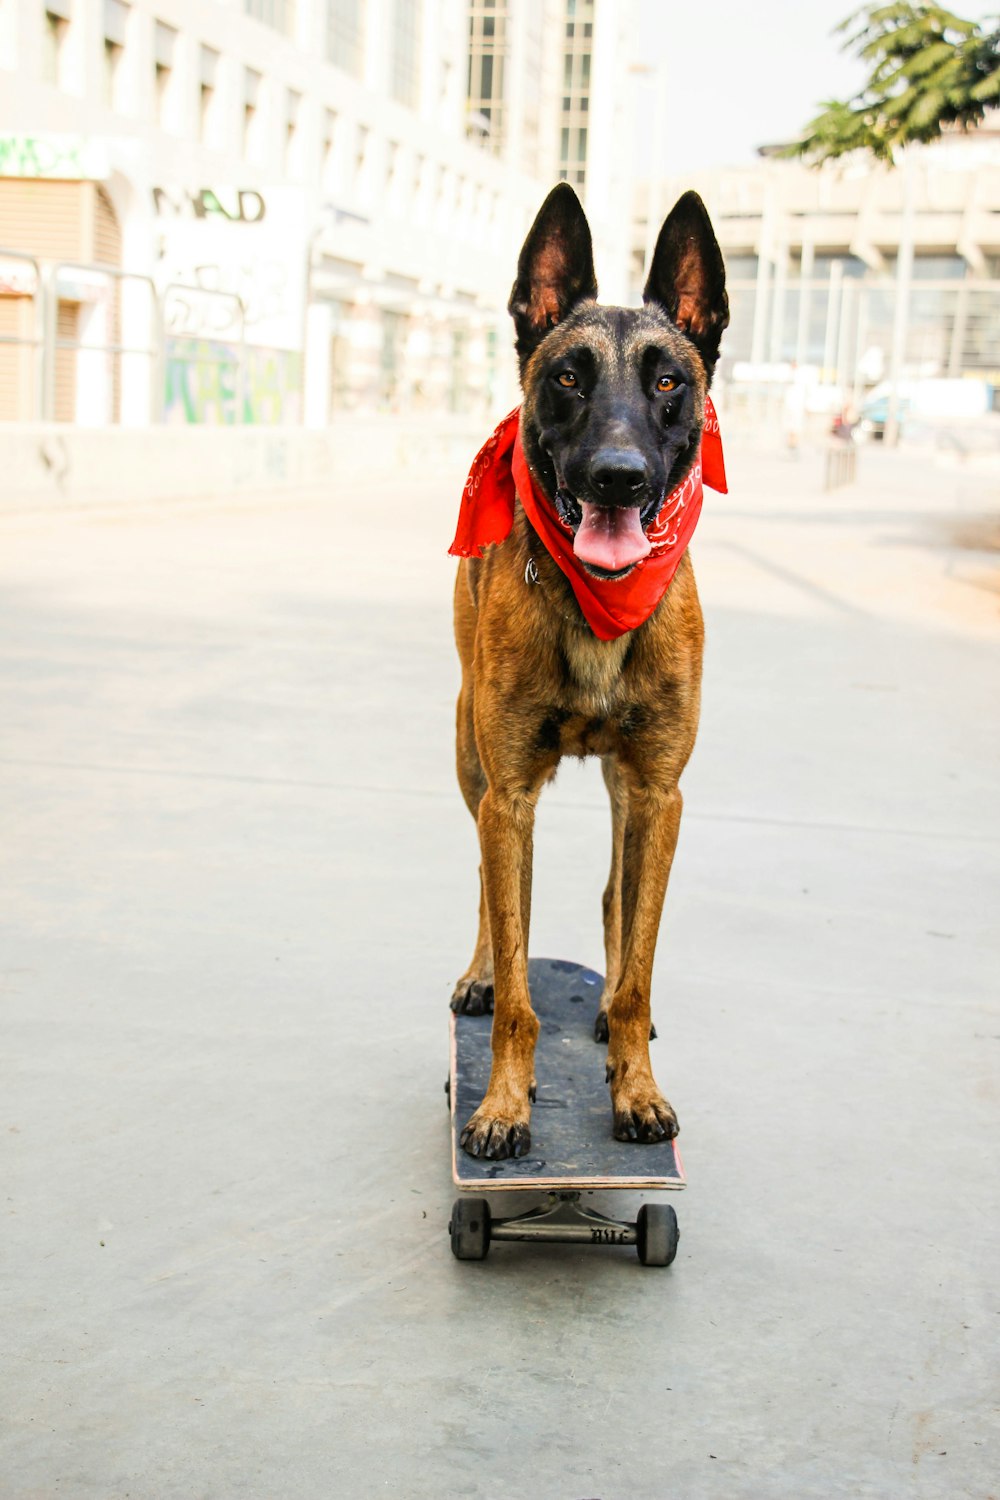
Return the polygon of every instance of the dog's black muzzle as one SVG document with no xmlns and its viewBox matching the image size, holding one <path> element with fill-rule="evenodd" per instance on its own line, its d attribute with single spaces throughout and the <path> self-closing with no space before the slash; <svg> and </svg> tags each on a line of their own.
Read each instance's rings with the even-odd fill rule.
<svg viewBox="0 0 1000 1500">
<path fill-rule="evenodd" d="M 581 522 L 582 512 L 578 497 L 598 506 L 613 508 L 640 507 L 640 524 L 644 529 L 654 520 L 662 505 L 665 492 L 660 477 L 651 472 L 650 464 L 638 449 L 605 448 L 598 451 L 585 467 L 575 466 L 575 472 L 561 480 L 555 494 L 555 507 L 561 519 L 575 532 Z"/>
<path fill-rule="evenodd" d="M 589 466 L 588 488 L 597 504 L 626 507 L 641 504 L 649 483 L 649 467 L 642 454 L 636 449 L 618 449 L 607 448 L 597 451 Z"/>
</svg>

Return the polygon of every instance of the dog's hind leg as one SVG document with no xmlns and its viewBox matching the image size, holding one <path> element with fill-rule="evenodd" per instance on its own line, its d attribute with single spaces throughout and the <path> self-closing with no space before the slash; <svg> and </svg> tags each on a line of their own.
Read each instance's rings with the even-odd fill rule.
<svg viewBox="0 0 1000 1500">
<path fill-rule="evenodd" d="M 602 756 L 602 772 L 609 794 L 612 816 L 612 851 L 610 872 L 602 900 L 605 956 L 605 980 L 594 1025 L 595 1040 L 605 1044 L 609 1039 L 608 1010 L 618 982 L 621 958 L 622 892 L 622 858 L 628 807 L 627 785 L 612 755 Z M 650 1040 L 656 1037 L 655 1025 L 650 1025 Z"/>
<path fill-rule="evenodd" d="M 493 963 L 489 917 L 483 885 L 482 870 L 480 866 L 480 893 L 478 930 L 474 952 L 468 968 L 457 981 L 450 1004 L 452 1009 L 458 1013 L 477 1014 L 493 1013 L 494 1005 Z"/>
<path fill-rule="evenodd" d="M 595 1041 L 604 1042 L 608 1040 L 608 1007 L 617 985 L 621 950 L 621 897 L 622 857 L 627 809 L 627 788 L 612 756 L 602 756 L 601 764 L 603 777 L 609 794 L 612 818 L 612 848 L 610 872 L 602 900 L 605 956 L 605 981 L 594 1026 Z"/>
</svg>

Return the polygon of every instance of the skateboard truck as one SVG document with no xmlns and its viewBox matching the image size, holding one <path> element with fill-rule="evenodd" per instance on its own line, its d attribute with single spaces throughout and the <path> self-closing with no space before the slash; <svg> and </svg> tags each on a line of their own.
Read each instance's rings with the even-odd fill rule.
<svg viewBox="0 0 1000 1500">
<path fill-rule="evenodd" d="M 508 1219 L 493 1218 L 487 1199 L 466 1197 L 455 1200 L 449 1225 L 453 1255 L 462 1260 L 484 1260 L 493 1241 L 507 1241 L 635 1246 L 642 1265 L 669 1266 L 675 1258 L 679 1235 L 676 1215 L 671 1205 L 643 1204 L 634 1223 L 613 1218 L 581 1203 L 580 1191 L 551 1191 L 547 1204 Z"/>
</svg>

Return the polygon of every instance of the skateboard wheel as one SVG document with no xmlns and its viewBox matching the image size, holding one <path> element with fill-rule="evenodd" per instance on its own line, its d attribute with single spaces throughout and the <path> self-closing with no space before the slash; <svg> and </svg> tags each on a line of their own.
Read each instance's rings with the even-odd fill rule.
<svg viewBox="0 0 1000 1500">
<path fill-rule="evenodd" d="M 657 1204 L 645 1204 L 640 1208 L 637 1218 L 637 1251 L 641 1264 L 649 1266 L 669 1266 L 676 1256 L 679 1237 L 679 1229 L 676 1214 L 672 1206 Z"/>
<path fill-rule="evenodd" d="M 452 1252 L 459 1260 L 483 1260 L 489 1251 L 491 1217 L 488 1202 L 483 1198 L 462 1198 L 455 1200 L 449 1225 Z"/>
</svg>

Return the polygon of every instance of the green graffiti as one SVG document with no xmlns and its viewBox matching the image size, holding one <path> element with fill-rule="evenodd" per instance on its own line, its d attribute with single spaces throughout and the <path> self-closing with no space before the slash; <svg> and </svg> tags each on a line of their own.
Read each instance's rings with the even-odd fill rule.
<svg viewBox="0 0 1000 1500">
<path fill-rule="evenodd" d="M 228 220 L 230 216 L 223 207 L 213 190 L 209 189 L 202 189 L 199 196 L 202 213 L 210 215 L 216 215 Z"/>
<path fill-rule="evenodd" d="M 168 339 L 165 397 L 166 420 L 194 424 L 233 425 L 241 424 L 268 425 L 297 421 L 301 405 L 302 363 L 299 352 L 273 350 L 250 346 L 244 349 L 241 369 L 240 349 L 236 345 L 210 340 Z"/>
<path fill-rule="evenodd" d="M 31 178 L 60 178 L 79 179 L 86 176 L 80 145 L 72 141 L 22 135 L 0 135 L 0 176 Z"/>
</svg>

